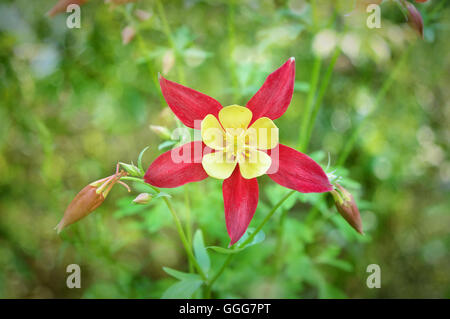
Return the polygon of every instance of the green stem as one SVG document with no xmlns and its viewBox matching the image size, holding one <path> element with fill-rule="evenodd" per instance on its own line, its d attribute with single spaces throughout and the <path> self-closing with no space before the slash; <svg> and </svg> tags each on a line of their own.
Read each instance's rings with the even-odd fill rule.
<svg viewBox="0 0 450 319">
<path fill-rule="evenodd" d="M 235 48 L 235 22 L 234 24 L 235 16 L 235 0 L 230 0 L 228 3 L 228 13 L 227 17 L 228 33 L 228 52 L 229 56 L 228 57 L 231 73 L 231 79 L 233 91 L 233 100 L 237 100 L 239 95 L 237 89 L 238 91 L 238 78 L 236 72 L 236 64 L 232 56 Z"/>
<path fill-rule="evenodd" d="M 314 62 L 313 69 L 310 82 L 310 86 L 306 104 L 306 109 L 303 115 L 302 121 L 300 129 L 299 141 L 299 145 L 300 151 L 303 151 L 306 144 L 306 141 L 308 129 L 308 124 L 310 120 L 315 97 L 320 73 L 321 65 L 321 58 L 318 56 L 316 56 Z"/>
<path fill-rule="evenodd" d="M 198 263 L 192 251 L 191 247 L 184 231 L 180 220 L 170 201 L 167 197 L 162 197 L 172 216 L 175 222 L 178 233 L 187 254 L 189 260 L 194 266 L 199 274 L 206 283 L 207 279 L 205 274 Z M 123 180 L 127 180 L 136 182 L 147 185 L 153 189 L 157 193 L 162 192 L 158 188 L 151 185 L 147 183 L 140 178 L 127 176 L 120 179 Z"/>
<path fill-rule="evenodd" d="M 150 52 L 146 44 L 141 35 L 140 30 L 136 24 L 134 19 L 130 12 L 126 10 L 123 6 L 119 6 L 115 8 L 125 17 L 128 24 L 133 25 L 135 28 L 136 35 L 135 36 L 139 49 L 146 60 L 146 64 L 151 78 L 156 90 L 159 94 L 158 93 L 162 105 L 164 105 L 165 101 L 161 93 L 157 73 L 154 68 L 153 64 L 147 56 L 147 52 Z"/>
<path fill-rule="evenodd" d="M 254 238 L 269 220 L 272 216 L 283 203 L 292 195 L 297 192 L 294 190 L 292 190 L 284 196 L 271 210 L 266 216 L 263 220 L 253 232 L 238 248 L 243 248 L 248 244 L 253 241 Z M 206 288 L 206 296 L 210 297 L 212 285 L 218 279 L 229 264 L 233 258 L 234 254 L 229 254 L 217 273 L 213 276 Z"/>
<path fill-rule="evenodd" d="M 146 63 L 150 76 L 155 87 L 157 92 L 160 92 L 159 80 L 158 79 L 157 72 L 155 72 L 153 65 L 150 61 L 151 60 L 146 60 Z M 141 35 L 137 30 L 136 32 L 136 39 L 138 43 L 139 47 L 139 49 L 143 52 L 145 56 L 149 51 Z M 162 94 L 159 94 L 161 97 L 162 98 Z M 162 101 L 164 101 L 163 98 Z"/>
<path fill-rule="evenodd" d="M 312 29 L 313 33 L 314 33 L 317 26 L 317 13 L 316 0 L 311 0 L 310 3 L 311 9 L 312 25 Z"/>
<path fill-rule="evenodd" d="M 316 101 L 314 104 L 313 110 L 310 118 L 307 124 L 307 131 L 306 135 L 304 139 L 304 144 L 302 150 L 305 151 L 307 150 L 310 139 L 319 110 L 322 104 L 322 101 L 329 84 L 334 67 L 338 58 L 340 54 L 340 49 L 336 48 L 334 52 L 325 74 L 323 81 L 321 83 L 317 97 Z"/>
<path fill-rule="evenodd" d="M 161 20 L 163 26 L 163 30 L 168 40 L 170 45 L 174 51 L 176 61 L 180 62 L 176 69 L 177 71 L 178 81 L 184 83 L 185 81 L 185 77 L 183 69 L 181 66 L 181 58 L 182 58 L 177 46 L 171 30 L 170 26 L 166 17 L 165 10 L 161 0 L 156 0 L 156 4 L 158 12 L 158 14 Z"/>
<path fill-rule="evenodd" d="M 192 236 L 191 217 L 191 213 L 189 196 L 189 192 L 188 185 L 185 185 L 184 190 L 184 195 L 186 211 L 186 234 L 189 244 L 190 247 L 192 247 Z M 191 261 L 189 259 L 189 271 L 192 272 L 193 270 L 193 266 Z"/>
<path fill-rule="evenodd" d="M 412 45 L 406 50 L 405 50 L 402 56 L 393 70 L 383 84 L 376 97 L 374 105 L 375 111 L 382 100 L 394 82 L 395 79 L 401 68 L 407 59 L 407 57 L 412 49 L 413 45 Z M 374 111 L 373 113 L 360 120 L 352 134 L 348 139 L 341 152 L 337 162 L 336 166 L 342 166 L 345 162 L 353 148 L 355 143 L 364 124 L 367 120 L 372 115 L 377 112 Z"/>
<path fill-rule="evenodd" d="M 283 245 L 283 235 L 284 223 L 287 212 L 287 210 L 283 210 L 281 213 L 279 220 L 279 223 L 277 231 L 277 236 L 275 249 L 274 256 L 275 266 L 274 266 L 276 273 L 279 273 L 280 269 L 282 265 L 282 253 L 281 249 Z"/>
<path fill-rule="evenodd" d="M 206 283 L 207 279 L 207 278 L 197 261 L 193 253 L 185 234 L 180 220 L 173 207 L 171 202 L 165 197 L 163 197 L 164 202 L 165 201 L 166 205 L 171 213 L 174 220 L 176 224 L 177 230 L 179 234 L 181 240 L 185 249 L 189 259 L 196 269 L 198 273 Z"/>
</svg>

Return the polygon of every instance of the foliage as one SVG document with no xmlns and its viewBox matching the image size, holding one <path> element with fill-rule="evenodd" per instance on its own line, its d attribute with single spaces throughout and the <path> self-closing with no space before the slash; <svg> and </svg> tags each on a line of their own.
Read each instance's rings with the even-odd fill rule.
<svg viewBox="0 0 450 319">
<path fill-rule="evenodd" d="M 56 1 L 9 0 L 0 5 L 0 297 L 53 298 L 160 298 L 219 297 L 277 298 L 450 297 L 448 246 L 450 164 L 448 156 L 449 118 L 449 33 L 450 3 L 433 1 L 417 5 L 425 24 L 423 41 L 404 22 L 404 17 L 395 5 L 384 0 L 381 29 L 366 28 L 366 12 L 344 15 L 352 10 L 347 1 L 224 1 L 140 1 L 122 6 L 105 5 L 102 1 L 88 1 L 82 8 L 82 28 L 66 29 L 64 13 L 51 19 L 44 14 Z M 167 191 L 144 206 L 131 203 L 140 192 L 156 193 L 151 187 L 130 180 L 133 196 L 117 186 L 98 210 L 58 235 L 53 230 L 74 195 L 90 182 L 112 174 L 117 162 L 136 163 L 137 172 L 142 173 L 155 157 L 183 140 L 184 136 L 159 136 L 148 125 L 164 126 L 171 131 L 180 126 L 163 101 L 157 81 L 158 73 L 216 98 L 224 104 L 245 104 L 262 83 L 266 75 L 292 55 L 297 62 L 295 94 L 287 113 L 277 121 L 284 144 L 300 147 L 331 173 L 342 178 L 340 183 L 352 192 L 361 212 L 365 236 L 358 235 L 335 210 L 330 195 L 296 193 L 286 200 L 252 241 L 244 247 L 228 248 L 220 182 L 211 179 Z M 264 178 L 260 179 L 260 201 L 251 226 L 254 230 L 288 191 Z M 165 202 L 168 194 L 181 219 L 197 261 L 207 277 L 206 281 L 193 271 Z M 82 289 L 66 288 L 66 265 L 77 262 L 82 268 Z M 366 267 L 374 262 L 382 268 L 382 289 L 368 289 Z M 301 124 L 309 106 L 316 125 L 305 135 Z M 136 29 L 136 36 L 128 45 L 122 45 L 121 32 L 128 25 Z M 207 285 L 230 255 L 230 262 L 211 288 Z M 148 20 L 138 20 L 136 8 L 150 13 Z M 335 62 L 326 85 L 329 66 Z M 135 161 L 146 145 L 150 148 Z M 338 48 L 326 49 L 333 42 Z"/>
</svg>

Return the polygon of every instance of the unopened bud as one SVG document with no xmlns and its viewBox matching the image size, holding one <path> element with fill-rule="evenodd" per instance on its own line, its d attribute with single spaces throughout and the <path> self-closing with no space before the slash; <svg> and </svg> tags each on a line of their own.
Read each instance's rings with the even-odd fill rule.
<svg viewBox="0 0 450 319">
<path fill-rule="evenodd" d="M 109 193 L 112 188 L 117 182 L 129 188 L 123 182 L 119 181 L 121 177 L 127 175 L 127 172 L 122 171 L 115 174 L 91 183 L 83 188 L 75 197 L 68 206 L 60 222 L 56 226 L 55 228 L 59 234 L 63 228 L 76 222 L 91 213 L 101 205 Z"/>
<path fill-rule="evenodd" d="M 334 199 L 336 207 L 341 216 L 358 232 L 363 235 L 363 230 L 362 223 L 359 211 L 355 201 L 352 195 L 344 188 L 339 184 L 336 183 L 337 189 L 330 191 Z"/>
<path fill-rule="evenodd" d="M 153 196 L 151 194 L 147 193 L 141 193 L 132 201 L 137 204 L 141 204 L 143 205 L 147 204 L 151 201 Z"/>
<path fill-rule="evenodd" d="M 409 23 L 413 29 L 417 31 L 420 35 L 422 38 L 423 36 L 423 21 L 422 17 L 420 13 L 415 6 L 407 1 L 405 1 L 405 5 L 407 10 L 408 20 Z"/>
<path fill-rule="evenodd" d="M 161 126 L 153 125 L 149 125 L 151 131 L 152 131 L 160 137 L 160 138 L 165 139 L 171 139 L 171 134 L 168 128 Z"/>
<path fill-rule="evenodd" d="M 121 36 L 122 34 L 122 41 L 123 45 L 126 45 L 132 41 L 136 34 L 136 31 L 134 27 L 130 26 L 126 26 L 122 31 Z"/>
<path fill-rule="evenodd" d="M 149 19 L 152 17 L 152 13 L 150 12 L 145 11 L 140 9 L 137 9 L 135 12 L 135 14 L 139 20 L 144 21 L 148 20 Z"/>
<path fill-rule="evenodd" d="M 76 222 L 89 214 L 97 208 L 102 204 L 105 198 L 102 193 L 97 193 L 97 188 L 91 185 L 87 185 L 78 193 L 72 201 L 67 208 L 61 221 L 57 224 L 56 228 L 58 235 L 63 228 L 67 226 Z"/>
</svg>

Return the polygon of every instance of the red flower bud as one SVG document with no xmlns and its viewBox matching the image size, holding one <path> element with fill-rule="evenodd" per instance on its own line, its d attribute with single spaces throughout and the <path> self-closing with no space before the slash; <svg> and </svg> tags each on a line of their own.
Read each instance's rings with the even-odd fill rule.
<svg viewBox="0 0 450 319">
<path fill-rule="evenodd" d="M 359 211 L 355 201 L 352 195 L 344 188 L 340 185 L 336 183 L 337 188 L 339 188 L 332 191 L 331 192 L 335 201 L 336 208 L 341 215 L 355 230 L 361 234 L 363 234 L 363 230 L 362 223 Z"/>
<path fill-rule="evenodd" d="M 126 26 L 122 31 L 121 36 L 122 34 L 122 44 L 125 45 L 126 45 L 132 41 L 136 34 L 136 30 L 131 26 Z"/>
<path fill-rule="evenodd" d="M 152 16 L 152 14 L 153 13 L 149 12 L 139 9 L 138 8 L 135 12 L 135 14 L 140 21 L 145 21 L 149 20 Z"/>
<path fill-rule="evenodd" d="M 86 216 L 93 211 L 102 204 L 105 198 L 102 193 L 97 193 L 97 188 L 91 185 L 87 185 L 78 193 L 69 205 L 66 210 L 62 219 L 56 227 L 57 233 L 59 233 L 65 227 L 81 219 Z"/>
<path fill-rule="evenodd" d="M 127 175 L 127 172 L 121 171 L 106 178 L 96 181 L 86 186 L 76 195 L 67 208 L 61 221 L 57 224 L 55 228 L 59 234 L 63 228 L 83 218 L 92 212 L 101 205 L 112 188 L 117 182 L 124 185 L 128 188 L 128 186 L 119 181 L 121 177 Z"/>
<path fill-rule="evenodd" d="M 427 0 L 415 0 L 416 2 L 423 3 L 429 1 Z"/>
<path fill-rule="evenodd" d="M 84 4 L 88 0 L 59 0 L 55 5 L 47 14 L 48 16 L 53 17 L 60 13 L 66 12 L 67 7 L 72 4 L 75 4 L 80 6 Z"/>
<path fill-rule="evenodd" d="M 418 32 L 423 39 L 423 21 L 422 17 L 420 13 L 414 5 L 406 1 L 405 1 L 408 17 L 408 21 L 412 28 Z"/>
</svg>

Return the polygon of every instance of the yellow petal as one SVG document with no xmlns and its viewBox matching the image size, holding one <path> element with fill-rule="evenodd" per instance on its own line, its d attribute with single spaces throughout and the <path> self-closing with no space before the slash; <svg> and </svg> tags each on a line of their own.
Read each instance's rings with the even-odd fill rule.
<svg viewBox="0 0 450 319">
<path fill-rule="evenodd" d="M 202 161 L 202 165 L 208 175 L 214 178 L 221 179 L 225 179 L 231 176 L 237 163 L 236 158 L 227 156 L 224 152 L 218 151 L 220 152 L 211 153 L 203 156 Z"/>
<path fill-rule="evenodd" d="M 271 149 L 278 145 L 279 140 L 278 137 L 278 129 L 271 119 L 266 117 L 262 117 L 255 121 L 248 129 L 246 133 L 246 141 L 247 145 L 260 149 Z"/>
<path fill-rule="evenodd" d="M 230 129 L 235 129 L 246 130 L 252 118 L 252 112 L 248 108 L 237 105 L 231 105 L 221 109 L 218 115 L 219 116 L 219 120 L 225 130 Z"/>
<path fill-rule="evenodd" d="M 240 156 L 239 161 L 240 173 L 244 178 L 249 179 L 257 177 L 265 174 L 271 165 L 271 159 L 269 155 L 264 152 L 249 148 L 246 151 L 246 156 Z"/>
<path fill-rule="evenodd" d="M 209 114 L 201 121 L 201 136 L 204 143 L 211 148 L 216 150 L 220 150 L 224 148 L 225 144 L 225 135 L 223 130 L 217 118 L 213 114 Z"/>
</svg>

